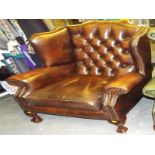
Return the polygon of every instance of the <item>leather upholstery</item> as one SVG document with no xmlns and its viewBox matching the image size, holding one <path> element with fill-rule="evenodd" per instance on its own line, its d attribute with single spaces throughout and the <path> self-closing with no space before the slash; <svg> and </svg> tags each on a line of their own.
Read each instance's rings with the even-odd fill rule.
<svg viewBox="0 0 155 155">
<path fill-rule="evenodd" d="M 71 39 L 66 29 L 65 28 L 63 29 L 57 29 L 54 31 L 48 32 L 44 32 L 44 35 L 42 35 L 42 33 L 35 34 L 31 37 L 30 41 L 36 52 L 39 54 L 43 61 L 44 65 L 44 66 L 49 67 L 55 65 L 61 65 L 61 64 L 73 62 L 73 55 L 72 48 Z"/>
<path fill-rule="evenodd" d="M 44 104 L 46 106 L 69 108 L 73 109 L 90 110 L 99 110 L 101 106 L 100 103 L 104 85 L 108 83 L 113 79 L 109 77 L 104 78 L 92 76 L 87 77 L 83 75 L 72 75 L 72 76 L 60 82 L 58 82 L 49 86 L 34 92 L 27 96 L 25 100 L 29 103 L 32 104 L 36 105 L 40 105 Z"/>
<path fill-rule="evenodd" d="M 129 73 L 121 77 L 116 78 L 108 83 L 109 84 L 105 85 L 104 89 L 106 90 L 104 91 L 116 91 L 120 93 L 118 94 L 125 94 L 132 90 L 132 89 L 144 79 L 144 76 L 141 75 L 137 73 Z"/>
<path fill-rule="evenodd" d="M 76 25 L 66 26 L 65 28 L 57 29 L 53 31 L 44 33 L 34 34 L 31 39 L 31 43 L 35 50 L 35 51 L 39 53 L 44 63 L 44 68 L 37 69 L 32 71 L 11 77 L 7 80 L 11 84 L 19 87 L 18 91 L 15 96 L 17 101 L 24 111 L 30 111 L 33 118 L 33 121 L 38 122 L 39 118 L 35 114 L 41 112 L 62 115 L 81 117 L 106 119 L 111 122 L 122 126 L 125 122 L 126 115 L 136 104 L 142 96 L 141 90 L 151 77 L 152 67 L 151 62 L 150 45 L 149 40 L 147 37 L 148 28 L 141 26 L 137 26 L 125 23 L 110 21 L 92 21 Z"/>
<path fill-rule="evenodd" d="M 20 74 L 9 77 L 8 80 L 9 83 L 17 86 L 24 87 L 24 91 L 22 92 L 21 93 L 21 89 L 19 89 L 20 96 L 21 96 L 26 92 L 25 96 L 35 91 L 44 87 L 62 80 L 66 77 L 71 74 L 73 74 L 74 68 L 74 63 L 72 64 L 65 65 L 61 66 L 57 66 L 48 68 L 39 68 L 35 70 L 30 71 Z M 18 96 L 19 96 L 19 94 L 15 94 Z"/>
<path fill-rule="evenodd" d="M 79 25 L 67 28 L 72 36 L 73 43 L 75 47 L 75 57 L 77 61 L 77 70 L 76 70 L 78 74 L 91 75 L 113 76 L 120 76 L 126 74 L 126 73 L 135 71 L 134 61 L 133 60 L 132 56 L 130 43 L 134 34 L 138 31 L 137 27 L 133 28 L 127 27 L 129 26 L 123 27 L 125 26 L 119 23 L 115 24 L 106 24 L 101 22 L 97 23 L 91 23 L 93 24 L 88 23 L 84 25 Z"/>
</svg>

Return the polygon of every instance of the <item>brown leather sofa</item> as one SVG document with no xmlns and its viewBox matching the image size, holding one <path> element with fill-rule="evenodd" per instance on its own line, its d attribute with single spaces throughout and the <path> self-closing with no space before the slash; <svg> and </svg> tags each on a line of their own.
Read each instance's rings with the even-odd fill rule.
<svg viewBox="0 0 155 155">
<path fill-rule="evenodd" d="M 121 133 L 127 131 L 127 127 L 124 126 L 127 114 L 139 100 L 142 96 L 141 90 L 146 83 L 150 80 L 152 68 L 150 54 L 150 47 L 149 40 L 147 37 L 148 28 L 115 21 L 92 21 L 81 24 L 68 26 L 64 28 L 57 29 L 53 31 L 49 32 L 35 34 L 31 37 L 30 41 L 34 49 L 40 56 L 44 64 L 44 67 L 17 75 L 11 77 L 7 80 L 10 84 L 18 86 L 18 91 L 15 96 L 17 101 L 26 114 L 32 117 L 32 121 L 36 123 L 42 120 L 38 115 L 38 113 L 44 113 L 80 117 L 98 119 L 108 120 L 109 122 L 118 126 L 117 131 Z"/>
</svg>

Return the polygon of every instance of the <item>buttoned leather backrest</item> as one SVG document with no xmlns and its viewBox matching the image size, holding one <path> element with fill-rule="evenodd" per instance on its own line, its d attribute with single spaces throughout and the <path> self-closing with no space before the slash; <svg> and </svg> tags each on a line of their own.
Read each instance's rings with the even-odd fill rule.
<svg viewBox="0 0 155 155">
<path fill-rule="evenodd" d="M 128 24 L 124 24 L 126 25 L 125 27 L 123 23 L 115 22 L 103 22 L 97 21 L 99 22 L 90 22 L 83 24 L 76 25 L 70 26 L 67 27 L 69 32 L 72 37 L 72 41 L 74 45 L 74 49 L 76 62 L 76 74 L 93 75 L 114 76 L 118 76 L 123 75 L 129 72 L 134 72 L 136 69 L 132 55 L 132 52 L 130 46 L 130 42 L 135 33 L 139 30 L 136 26 L 131 26 Z"/>
</svg>

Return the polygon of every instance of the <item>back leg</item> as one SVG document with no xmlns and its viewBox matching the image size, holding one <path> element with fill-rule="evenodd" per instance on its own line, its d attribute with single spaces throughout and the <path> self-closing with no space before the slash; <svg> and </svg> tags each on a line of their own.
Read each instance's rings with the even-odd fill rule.
<svg viewBox="0 0 155 155">
<path fill-rule="evenodd" d="M 126 133 L 128 129 L 128 128 L 124 126 L 126 121 L 126 117 L 119 122 L 118 123 L 118 127 L 116 131 L 119 133 Z"/>
<path fill-rule="evenodd" d="M 38 123 L 43 121 L 43 120 L 39 115 L 38 117 L 37 113 L 29 111 L 24 111 L 24 113 L 28 116 L 32 117 L 31 121 L 35 123 Z"/>
<path fill-rule="evenodd" d="M 117 126 L 117 130 L 115 130 L 119 133 L 126 133 L 128 129 L 128 128 L 124 126 L 124 125 L 126 121 L 126 117 L 123 117 L 125 118 L 120 121 L 108 121 L 111 123 Z"/>
</svg>

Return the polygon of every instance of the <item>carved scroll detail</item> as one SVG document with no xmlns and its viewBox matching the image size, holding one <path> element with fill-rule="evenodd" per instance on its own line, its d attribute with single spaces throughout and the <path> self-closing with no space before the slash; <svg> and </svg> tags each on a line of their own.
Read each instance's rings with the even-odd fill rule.
<svg viewBox="0 0 155 155">
<path fill-rule="evenodd" d="M 114 107 L 119 96 L 122 92 L 121 90 L 117 89 L 113 89 L 115 88 L 107 90 L 103 93 L 102 102 L 103 106 L 107 106 Z"/>
</svg>

